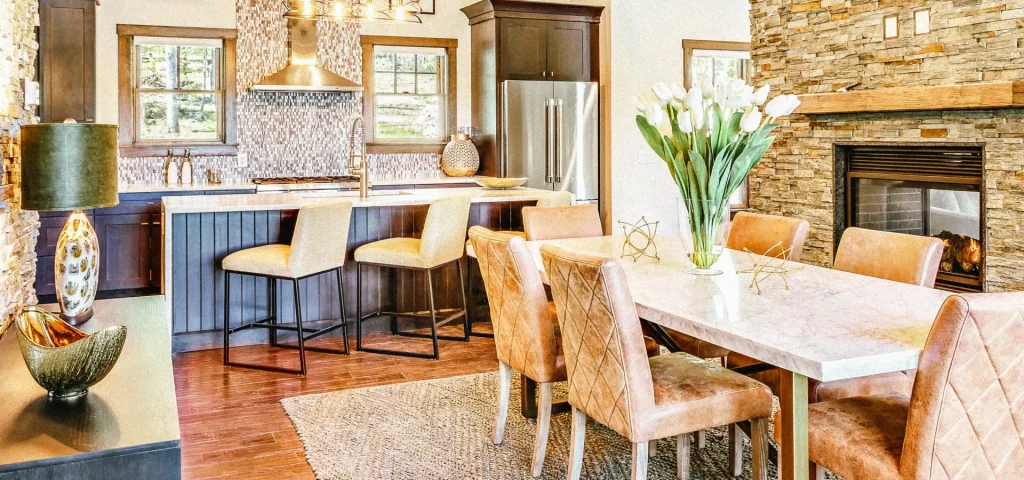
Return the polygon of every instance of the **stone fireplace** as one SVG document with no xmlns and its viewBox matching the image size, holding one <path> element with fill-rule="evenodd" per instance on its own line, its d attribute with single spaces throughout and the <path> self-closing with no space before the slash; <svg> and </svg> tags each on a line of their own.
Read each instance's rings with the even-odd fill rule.
<svg viewBox="0 0 1024 480">
<path fill-rule="evenodd" d="M 1024 164 L 1024 109 L 1016 105 L 1016 85 L 1011 86 L 1012 98 L 1005 106 L 990 107 L 991 95 L 949 97 L 920 95 L 938 87 L 1004 85 L 1024 77 L 1024 1 L 958 0 L 901 1 L 803 0 L 754 0 L 751 11 L 754 83 L 772 85 L 773 93 L 828 94 L 859 82 L 852 92 L 875 92 L 881 101 L 868 108 L 851 100 L 847 109 L 840 94 L 832 97 L 838 108 L 787 118 L 774 146 L 751 175 L 751 207 L 761 212 L 806 218 L 812 226 L 803 257 L 809 262 L 829 266 L 844 227 L 855 225 L 914 234 L 942 236 L 959 245 L 968 238 L 977 240 L 978 272 L 965 272 L 955 258 L 947 258 L 946 288 L 960 290 L 1024 290 Z M 879 159 L 864 155 L 884 155 L 922 148 L 922 154 L 901 164 L 911 169 L 928 167 L 928 154 L 957 153 L 970 157 L 972 171 L 954 170 L 955 182 L 934 182 L 935 178 L 900 178 L 897 172 L 861 172 L 852 183 L 848 177 L 852 147 L 873 147 L 874 152 L 862 152 L 861 167 L 879 167 Z M 913 36 L 913 10 L 929 7 L 932 33 Z M 901 34 L 897 39 L 882 39 L 882 17 L 898 14 Z M 975 275 L 977 285 L 948 285 L 949 276 Z M 932 177 L 946 177 L 951 164 L 939 163 L 939 171 L 925 172 Z M 903 98 L 907 88 L 918 90 L 916 99 Z M 901 162 L 881 161 L 881 167 L 891 167 Z"/>
</svg>

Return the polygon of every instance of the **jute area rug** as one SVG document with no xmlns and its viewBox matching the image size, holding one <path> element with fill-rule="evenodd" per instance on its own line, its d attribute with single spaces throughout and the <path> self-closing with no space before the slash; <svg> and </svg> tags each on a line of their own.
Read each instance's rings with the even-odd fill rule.
<svg viewBox="0 0 1024 480">
<path fill-rule="evenodd" d="M 497 402 L 497 372 L 288 398 L 281 401 L 304 443 L 307 459 L 318 479 L 532 479 L 529 472 L 536 422 L 523 418 L 519 412 L 518 375 L 514 375 L 504 444 L 495 446 L 491 441 Z M 624 479 L 630 474 L 631 445 L 624 437 L 591 421 L 587 427 L 583 479 Z M 703 449 L 693 448 L 691 456 L 692 480 L 731 479 L 726 472 L 727 447 L 725 428 L 708 431 L 707 446 Z M 570 421 L 568 413 L 552 417 L 548 447 L 542 479 L 566 479 Z M 658 441 L 656 456 L 651 459 L 648 479 L 675 479 L 675 440 Z M 745 440 L 744 480 L 750 478 L 750 444 Z M 769 478 L 778 478 L 773 466 Z M 555 390 L 556 400 L 565 393 Z"/>
</svg>

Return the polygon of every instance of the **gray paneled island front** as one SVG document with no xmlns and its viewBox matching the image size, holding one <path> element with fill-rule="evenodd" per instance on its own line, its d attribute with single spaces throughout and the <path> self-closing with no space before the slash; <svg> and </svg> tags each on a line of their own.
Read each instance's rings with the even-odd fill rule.
<svg viewBox="0 0 1024 480">
<path fill-rule="evenodd" d="M 349 257 L 342 279 L 349 322 L 355 317 L 355 264 L 351 260 L 352 252 L 359 246 L 377 240 L 394 237 L 419 237 L 430 201 L 447 196 L 471 196 L 470 225 L 482 225 L 493 229 L 516 230 L 521 228 L 521 208 L 533 204 L 551 191 L 522 188 L 510 190 L 490 190 L 479 188 L 455 189 L 420 189 L 405 191 L 375 191 L 368 200 L 360 200 L 355 192 L 326 192 L 188 196 L 166 197 L 163 201 L 163 292 L 167 301 L 167 320 L 173 335 L 173 349 L 177 352 L 221 347 L 224 322 L 224 301 L 230 302 L 232 327 L 268 316 L 270 303 L 268 279 L 231 277 L 230 299 L 224 299 L 224 274 L 219 265 L 225 256 L 239 250 L 267 244 L 289 243 L 299 207 L 330 200 L 351 199 L 354 207 L 351 230 L 347 240 Z M 299 281 L 304 319 L 339 319 L 336 279 L 332 273 Z M 394 277 L 399 295 L 396 302 L 400 310 L 420 310 L 426 307 L 425 278 L 417 272 L 401 272 Z M 364 276 L 363 307 L 367 311 L 392 302 L 388 289 L 379 286 L 393 280 L 390 276 L 370 269 Z M 454 265 L 436 274 L 439 308 L 455 307 L 461 288 Z M 282 323 L 293 321 L 294 304 L 291 289 L 278 286 L 276 299 Z M 232 345 L 266 343 L 268 333 L 248 329 L 232 336 Z M 363 328 L 369 331 L 383 331 L 387 325 L 368 323 Z M 282 340 L 290 340 L 282 331 Z"/>
</svg>

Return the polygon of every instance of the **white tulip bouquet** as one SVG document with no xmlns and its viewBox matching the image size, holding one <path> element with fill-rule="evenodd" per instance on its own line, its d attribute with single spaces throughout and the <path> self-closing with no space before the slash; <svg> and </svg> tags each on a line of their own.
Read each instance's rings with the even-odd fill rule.
<svg viewBox="0 0 1024 480">
<path fill-rule="evenodd" d="M 740 79 L 714 85 L 706 79 L 688 91 L 680 83 L 655 85 L 650 95 L 642 94 L 636 98 L 637 124 L 647 143 L 665 162 L 682 195 L 693 243 L 689 257 L 699 271 L 718 273 L 710 270 L 722 251 L 715 246 L 716 232 L 729 207 L 729 199 L 774 142 L 775 136 L 768 136 L 778 125 L 773 123 L 775 119 L 793 113 L 800 103 L 796 95 L 780 95 L 768 101 L 770 88 L 767 84 L 756 90 Z"/>
</svg>

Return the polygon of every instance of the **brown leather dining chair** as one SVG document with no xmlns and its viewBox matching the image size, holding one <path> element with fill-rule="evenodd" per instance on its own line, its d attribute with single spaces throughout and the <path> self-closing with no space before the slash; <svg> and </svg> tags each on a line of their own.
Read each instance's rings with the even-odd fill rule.
<svg viewBox="0 0 1024 480">
<path fill-rule="evenodd" d="M 507 415 L 512 371 L 539 384 L 539 394 L 536 437 L 531 473 L 536 477 L 542 473 L 553 405 L 552 390 L 553 383 L 567 380 L 565 359 L 554 307 L 548 300 L 541 277 L 529 248 L 521 237 L 503 232 L 493 232 L 483 227 L 475 226 L 468 232 L 478 259 L 488 298 L 499 366 L 499 402 L 494 439 L 495 444 L 502 444 Z M 647 355 L 658 355 L 657 344 L 649 351 Z M 653 345 L 653 338 L 644 340 Z"/>
<path fill-rule="evenodd" d="M 847 480 L 1006 479 L 1024 479 L 1024 351 L 1019 344 L 1024 335 L 1024 292 L 991 294 L 975 294 L 949 297 L 939 311 L 925 344 L 911 395 L 859 396 L 813 404 L 809 409 L 809 452 L 811 460 Z"/>
<path fill-rule="evenodd" d="M 559 207 L 523 207 L 522 212 L 524 229 L 527 240 L 552 240 L 570 238 L 597 237 L 603 236 L 604 232 L 597 205 L 589 204 L 576 205 Z"/>
<path fill-rule="evenodd" d="M 649 448 L 656 440 L 675 436 L 677 449 L 677 476 L 684 480 L 689 477 L 690 432 L 748 420 L 753 422 L 753 470 L 755 479 L 767 479 L 767 418 L 772 412 L 772 395 L 767 387 L 745 376 L 684 353 L 645 358 L 640 321 L 621 266 L 613 259 L 573 252 L 550 245 L 540 248 L 544 266 L 548 275 L 561 327 L 572 414 L 569 479 L 576 480 L 581 475 L 586 424 L 588 416 L 632 441 L 632 479 L 646 479 Z"/>
</svg>

